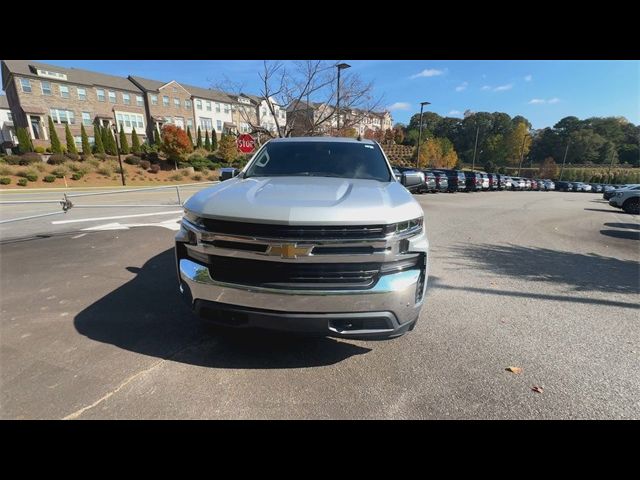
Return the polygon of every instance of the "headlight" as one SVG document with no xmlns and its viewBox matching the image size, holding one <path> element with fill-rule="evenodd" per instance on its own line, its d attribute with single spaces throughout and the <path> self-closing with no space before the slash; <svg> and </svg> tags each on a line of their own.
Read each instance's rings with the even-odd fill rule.
<svg viewBox="0 0 640 480">
<path fill-rule="evenodd" d="M 424 221 L 423 217 L 419 217 L 414 219 L 406 221 L 388 225 L 385 228 L 385 234 L 390 234 L 403 235 L 409 233 L 418 234 L 422 232 L 423 222 Z"/>
<path fill-rule="evenodd" d="M 197 226 L 202 227 L 204 226 L 204 224 L 201 217 L 185 209 L 184 214 L 184 219 Z"/>
</svg>

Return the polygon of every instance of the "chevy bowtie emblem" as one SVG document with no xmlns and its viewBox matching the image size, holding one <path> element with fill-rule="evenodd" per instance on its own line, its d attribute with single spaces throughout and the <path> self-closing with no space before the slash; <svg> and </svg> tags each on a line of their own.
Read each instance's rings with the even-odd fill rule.
<svg viewBox="0 0 640 480">
<path fill-rule="evenodd" d="M 288 243 L 286 244 L 276 245 L 272 245 L 267 252 L 268 255 L 273 256 L 279 256 L 282 258 L 290 259 L 294 259 L 300 256 L 306 256 L 310 254 L 311 248 L 307 247 L 297 247 L 295 243 Z"/>
</svg>

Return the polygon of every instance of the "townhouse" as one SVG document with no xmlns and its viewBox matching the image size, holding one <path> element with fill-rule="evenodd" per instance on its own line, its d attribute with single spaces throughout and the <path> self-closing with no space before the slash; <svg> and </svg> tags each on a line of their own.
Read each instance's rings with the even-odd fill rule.
<svg viewBox="0 0 640 480">
<path fill-rule="evenodd" d="M 2 84 L 6 94 L 15 128 L 26 128 L 34 145 L 46 147 L 50 145 L 50 134 L 48 124 L 48 117 L 52 119 L 59 138 L 64 142 L 65 134 L 65 124 L 69 126 L 77 146 L 81 146 L 81 124 L 85 127 L 90 143 L 94 142 L 94 123 L 110 128 L 117 121 L 129 136 L 134 128 L 144 141 L 147 124 L 144 95 L 142 90 L 126 78 L 79 69 L 59 67 L 37 62 L 22 60 L 2 60 Z"/>
<path fill-rule="evenodd" d="M 6 95 L 0 95 L 0 147 L 3 152 L 8 153 L 17 145 L 17 139 L 14 126 L 12 114 L 10 110 L 8 101 Z"/>
</svg>

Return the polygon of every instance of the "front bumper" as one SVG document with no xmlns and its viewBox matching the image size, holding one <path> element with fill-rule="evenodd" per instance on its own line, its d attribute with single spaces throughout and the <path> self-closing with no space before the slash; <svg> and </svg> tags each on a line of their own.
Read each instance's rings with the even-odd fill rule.
<svg viewBox="0 0 640 480">
<path fill-rule="evenodd" d="M 180 258 L 178 262 L 180 290 L 184 298 L 201 318 L 220 324 L 239 327 L 253 327 L 321 334 L 344 337 L 370 337 L 381 338 L 399 335 L 411 328 L 418 316 L 424 300 L 428 271 L 426 260 L 424 267 L 381 276 L 374 286 L 366 290 L 288 290 L 229 284 L 213 280 L 207 267 L 187 258 Z M 417 296 L 421 299 L 416 303 L 417 287 L 423 288 Z"/>
<path fill-rule="evenodd" d="M 609 201 L 609 205 L 618 208 L 622 208 L 618 201 L 618 198 L 614 196 Z"/>
</svg>

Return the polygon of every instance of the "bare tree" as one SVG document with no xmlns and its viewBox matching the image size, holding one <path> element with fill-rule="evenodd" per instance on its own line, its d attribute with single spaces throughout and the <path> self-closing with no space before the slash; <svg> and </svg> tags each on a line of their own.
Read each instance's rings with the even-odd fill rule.
<svg viewBox="0 0 640 480">
<path fill-rule="evenodd" d="M 318 135 L 330 131 L 335 133 L 337 81 L 337 73 L 336 62 L 319 60 L 294 61 L 288 69 L 282 61 L 264 61 L 262 69 L 258 74 L 260 81 L 260 93 L 253 99 L 264 103 L 272 116 L 276 127 L 274 132 L 259 125 L 258 116 L 254 117 L 249 111 L 239 106 L 239 112 L 244 121 L 251 127 L 252 133 L 269 137 L 286 137 L 294 135 Z M 358 74 L 342 72 L 341 77 L 340 93 L 341 117 L 341 130 L 345 132 L 381 106 L 382 99 L 373 99 L 373 84 L 362 80 Z M 242 86 L 227 79 L 216 87 L 238 97 L 245 93 Z M 286 109 L 286 121 L 277 114 L 280 109 Z"/>
</svg>

